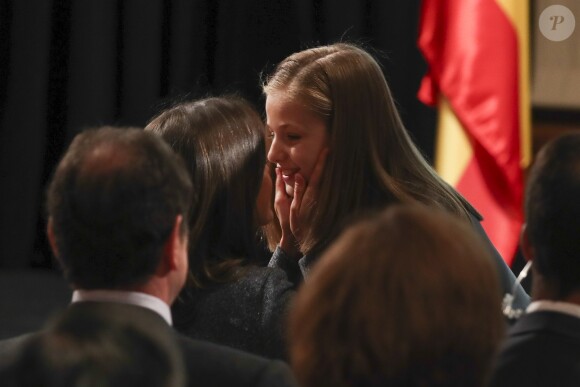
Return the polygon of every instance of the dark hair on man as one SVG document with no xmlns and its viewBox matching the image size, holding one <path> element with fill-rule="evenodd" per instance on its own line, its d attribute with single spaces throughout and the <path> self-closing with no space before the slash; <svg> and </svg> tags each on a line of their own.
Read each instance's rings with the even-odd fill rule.
<svg viewBox="0 0 580 387">
<path fill-rule="evenodd" d="M 133 386 L 168 387 L 181 387 L 185 385 L 185 371 L 183 359 L 174 335 L 165 330 L 155 329 L 149 321 L 125 315 L 122 307 L 112 313 L 109 309 L 105 319 L 99 310 L 71 308 L 64 315 L 59 316 L 48 325 L 42 335 L 35 335 L 27 339 L 20 351 L 0 369 L 0 377 L 4 387 L 43 387 L 98 386 L 118 387 Z"/>
<path fill-rule="evenodd" d="M 70 283 L 83 289 L 120 288 L 137 285 L 147 280 L 160 262 L 164 245 L 171 233 L 177 216 L 181 215 L 187 220 L 192 196 L 192 184 L 182 160 L 158 137 L 141 129 L 104 127 L 100 129 L 85 131 L 76 136 L 57 168 L 48 190 L 47 207 L 56 243 L 56 254 Z M 182 234 L 187 232 L 187 222 L 183 222 Z"/>
<path fill-rule="evenodd" d="M 198 187 L 190 218 L 190 280 L 196 287 L 203 287 L 219 283 L 232 282 L 243 273 L 242 267 L 258 261 L 257 240 L 261 232 L 256 217 L 256 202 L 261 185 L 266 164 L 265 131 L 263 121 L 250 103 L 240 97 L 229 95 L 180 103 L 162 112 L 150 121 L 145 129 L 161 136 L 184 159 L 194 184 Z"/>
<path fill-rule="evenodd" d="M 559 290 L 559 296 L 564 297 L 574 290 L 580 289 L 580 132 L 561 136 L 545 145 L 541 150 L 530 172 L 526 192 L 525 207 L 528 237 L 534 252 L 534 267 Z"/>
</svg>

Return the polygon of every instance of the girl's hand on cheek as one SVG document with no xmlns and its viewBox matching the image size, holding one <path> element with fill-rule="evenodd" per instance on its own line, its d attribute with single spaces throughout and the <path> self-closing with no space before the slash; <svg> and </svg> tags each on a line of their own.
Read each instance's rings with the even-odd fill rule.
<svg viewBox="0 0 580 387">
<path fill-rule="evenodd" d="M 276 167 L 276 183 L 275 190 L 274 207 L 281 227 L 282 233 L 280 244 L 281 249 L 289 256 L 296 259 L 300 258 L 302 255 L 299 250 L 299 247 L 296 239 L 291 230 L 290 223 L 290 209 L 293 198 L 287 195 L 284 182 L 282 178 L 280 169 Z"/>
<path fill-rule="evenodd" d="M 290 207 L 289 221 L 290 229 L 292 233 L 299 243 L 302 239 L 304 234 L 304 230 L 307 225 L 314 207 L 315 207 L 318 199 L 319 191 L 319 183 L 323 173 L 326 159 L 328 153 L 328 149 L 323 149 L 319 155 L 315 166 L 310 177 L 310 181 L 306 183 L 302 175 L 298 174 L 295 175 L 294 194 Z"/>
</svg>

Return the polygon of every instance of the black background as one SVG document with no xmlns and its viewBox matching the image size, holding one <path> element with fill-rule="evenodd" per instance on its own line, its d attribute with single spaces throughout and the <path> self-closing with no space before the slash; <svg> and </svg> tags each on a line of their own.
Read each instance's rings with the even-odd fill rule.
<svg viewBox="0 0 580 387">
<path fill-rule="evenodd" d="M 72 137 L 83 128 L 107 124 L 142 126 L 169 101 L 237 91 L 263 111 L 263 102 L 259 85 L 261 72 L 269 72 L 276 63 L 291 53 L 314 45 L 345 41 L 360 42 L 375 51 L 383 66 L 407 128 L 427 157 L 432 159 L 436 112 L 417 101 L 416 94 L 426 66 L 417 48 L 419 0 L 174 0 L 0 0 L 0 267 L 50 267 L 54 264 L 45 239 L 44 190 L 52 171 Z"/>
</svg>

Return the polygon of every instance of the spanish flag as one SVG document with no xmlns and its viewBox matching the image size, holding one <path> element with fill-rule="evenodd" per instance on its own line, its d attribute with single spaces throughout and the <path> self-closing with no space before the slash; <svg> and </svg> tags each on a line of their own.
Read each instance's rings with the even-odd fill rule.
<svg viewBox="0 0 580 387">
<path fill-rule="evenodd" d="M 435 167 L 440 175 L 460 192 L 484 217 L 482 225 L 498 251 L 510 266 L 516 253 L 523 216 L 523 171 L 529 162 L 530 153 L 529 40 L 529 1 L 515 0 L 423 0 L 418 44 L 428 64 L 428 72 L 422 82 L 418 98 L 425 103 L 438 107 L 438 128 L 435 155 Z"/>
</svg>

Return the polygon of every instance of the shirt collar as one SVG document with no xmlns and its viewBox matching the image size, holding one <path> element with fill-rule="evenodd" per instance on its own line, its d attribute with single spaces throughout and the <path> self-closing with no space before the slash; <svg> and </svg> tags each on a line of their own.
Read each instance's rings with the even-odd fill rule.
<svg viewBox="0 0 580 387">
<path fill-rule="evenodd" d="M 580 318 L 580 305 L 566 302 L 559 301 L 543 300 L 538 300 L 530 303 L 526 310 L 527 313 L 531 313 L 539 311 L 550 311 L 557 312 L 570 315 L 575 317 Z"/>
<path fill-rule="evenodd" d="M 162 300 L 154 296 L 139 292 L 108 290 L 74 290 L 71 303 L 87 301 L 108 302 L 124 303 L 143 307 L 152 310 L 161 316 L 170 325 L 172 325 L 172 318 L 169 306 Z"/>
</svg>

